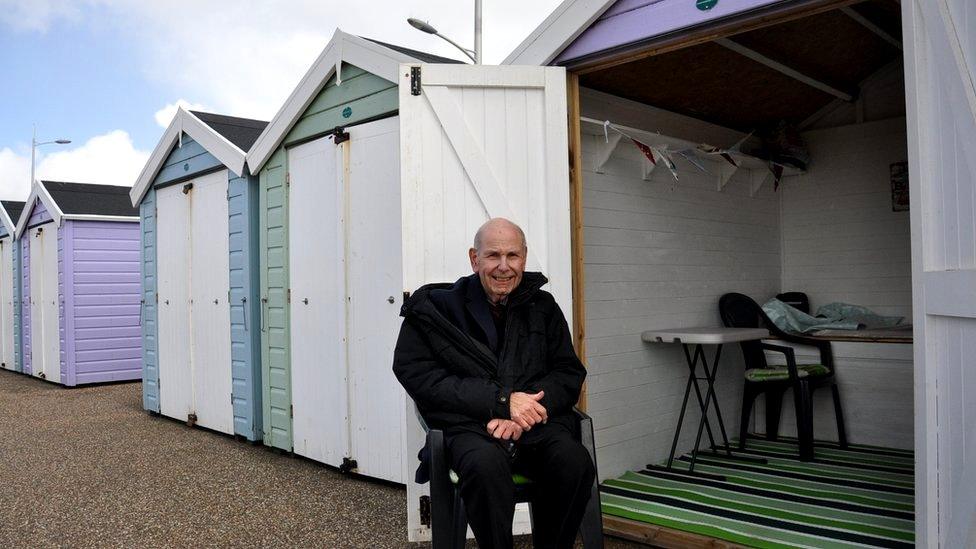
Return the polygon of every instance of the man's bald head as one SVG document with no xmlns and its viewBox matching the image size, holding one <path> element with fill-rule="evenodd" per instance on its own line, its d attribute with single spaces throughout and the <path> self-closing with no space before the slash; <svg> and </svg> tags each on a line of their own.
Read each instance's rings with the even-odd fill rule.
<svg viewBox="0 0 976 549">
<path fill-rule="evenodd" d="M 522 244 L 524 250 L 527 250 L 527 242 L 523 230 L 516 224 L 506 218 L 499 217 L 490 219 L 479 228 L 474 237 L 473 247 L 476 252 L 481 250 L 486 234 L 491 233 L 496 233 L 507 231 L 515 231 Z"/>
<path fill-rule="evenodd" d="M 473 248 L 468 251 L 473 272 L 477 273 L 487 296 L 492 303 L 499 303 L 520 285 L 526 262 L 527 248 L 524 232 L 515 223 L 503 218 L 494 218 L 482 225 L 475 235 Z"/>
</svg>

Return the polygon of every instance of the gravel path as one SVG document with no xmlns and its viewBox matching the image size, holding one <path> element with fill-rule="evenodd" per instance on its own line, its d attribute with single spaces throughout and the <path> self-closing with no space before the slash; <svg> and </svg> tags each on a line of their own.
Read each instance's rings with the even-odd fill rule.
<svg viewBox="0 0 976 549">
<path fill-rule="evenodd" d="M 406 548 L 406 489 L 344 476 L 311 461 L 279 454 L 274 451 L 146 413 L 141 407 L 141 384 L 133 383 L 69 389 L 11 372 L 0 370 L 0 547 L 222 547 L 226 546 Z M 607 547 L 638 547 L 629 543 L 611 539 Z"/>
</svg>

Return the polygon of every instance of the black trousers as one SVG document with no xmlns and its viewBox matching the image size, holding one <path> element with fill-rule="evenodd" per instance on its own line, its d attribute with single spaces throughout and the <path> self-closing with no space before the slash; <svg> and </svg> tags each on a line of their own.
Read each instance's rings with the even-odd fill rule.
<svg viewBox="0 0 976 549">
<path fill-rule="evenodd" d="M 515 486 L 511 478 L 513 473 L 520 473 L 533 480 L 536 496 L 532 503 L 533 543 L 537 549 L 573 547 L 589 497 L 595 473 L 590 455 L 563 424 L 551 422 L 534 426 L 516 445 L 515 457 L 511 458 L 505 448 L 487 434 L 465 432 L 449 435 L 446 440 L 451 467 L 460 476 L 460 490 L 469 523 L 481 549 L 511 548 L 513 544 L 512 528 L 515 503 Z"/>
</svg>

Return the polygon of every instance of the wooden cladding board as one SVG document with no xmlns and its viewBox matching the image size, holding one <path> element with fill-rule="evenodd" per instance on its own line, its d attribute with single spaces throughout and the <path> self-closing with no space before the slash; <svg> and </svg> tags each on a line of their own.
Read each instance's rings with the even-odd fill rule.
<svg viewBox="0 0 976 549">
<path fill-rule="evenodd" d="M 746 549 L 744 546 L 709 537 L 608 515 L 603 516 L 604 533 L 610 535 L 665 549 Z"/>
<path fill-rule="evenodd" d="M 346 126 L 395 112 L 398 104 L 396 84 L 349 64 L 342 64 L 340 85 L 335 76 L 331 78 L 302 114 L 298 121 L 285 138 L 284 143 L 288 146 L 322 135 L 338 126 Z"/>
<path fill-rule="evenodd" d="M 159 396 L 158 317 L 157 289 L 158 291 L 156 236 L 156 189 L 150 189 L 140 205 L 141 231 L 140 251 L 141 255 L 141 315 L 143 388 L 143 408 L 149 411 L 160 412 Z"/>
</svg>

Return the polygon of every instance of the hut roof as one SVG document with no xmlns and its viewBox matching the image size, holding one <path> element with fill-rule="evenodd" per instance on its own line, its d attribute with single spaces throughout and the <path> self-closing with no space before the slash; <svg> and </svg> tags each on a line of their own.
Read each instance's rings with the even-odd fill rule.
<svg viewBox="0 0 976 549">
<path fill-rule="evenodd" d="M 70 215 L 139 216 L 138 209 L 132 206 L 128 196 L 131 188 L 126 186 L 105 185 L 85 183 L 50 181 L 44 181 L 40 182 L 63 214 Z"/>
<path fill-rule="evenodd" d="M 330 41 L 268 125 L 247 153 L 246 166 L 252 175 L 257 173 L 271 156 L 325 83 L 336 74 L 336 68 L 342 64 L 347 63 L 392 82 L 399 82 L 398 72 L 400 63 L 459 63 L 459 61 L 352 35 L 337 29 Z"/>
<path fill-rule="evenodd" d="M 247 152 L 267 125 L 268 121 L 263 121 L 198 111 L 189 111 L 195 116 L 240 149 Z"/>
<path fill-rule="evenodd" d="M 0 203 L 11 221 L 15 225 L 21 214 L 26 203 L 22 201 L 1 200 Z M 12 234 L 14 227 L 12 226 L 7 228 Z"/>
</svg>

